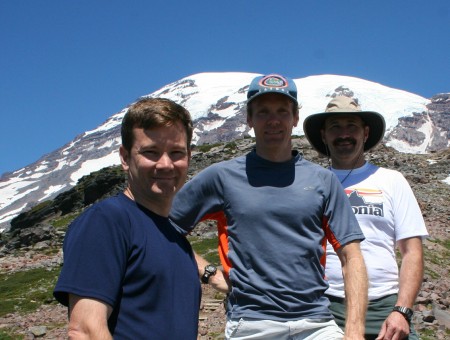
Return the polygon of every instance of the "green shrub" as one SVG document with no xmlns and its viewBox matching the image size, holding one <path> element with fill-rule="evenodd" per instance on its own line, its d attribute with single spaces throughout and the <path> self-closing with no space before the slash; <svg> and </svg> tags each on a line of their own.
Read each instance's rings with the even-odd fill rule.
<svg viewBox="0 0 450 340">
<path fill-rule="evenodd" d="M 213 144 L 203 144 L 195 147 L 196 150 L 200 152 L 207 152 L 211 150 L 213 148 L 217 146 L 222 145 L 222 143 L 215 143 Z"/>
<path fill-rule="evenodd" d="M 60 218 L 55 219 L 50 223 L 57 229 L 67 229 L 68 225 L 80 214 L 78 213 L 72 213 L 65 215 L 60 217 Z"/>
<path fill-rule="evenodd" d="M 51 269 L 39 268 L 12 273 L 0 273 L 0 318 L 7 314 L 16 312 L 23 314 L 34 310 L 43 304 L 48 304 L 55 301 L 52 294 L 55 285 L 61 268 L 57 267 Z"/>
<path fill-rule="evenodd" d="M 14 330 L 11 330 L 11 332 L 4 330 L 0 330 L 0 340 L 19 340 L 24 339 L 24 336 L 15 334 L 14 333 L 13 334 Z"/>
<path fill-rule="evenodd" d="M 203 257 L 209 262 L 218 265 L 220 264 L 220 262 L 217 248 L 218 244 L 218 239 L 215 237 L 208 239 L 190 239 L 194 251 Z"/>
</svg>

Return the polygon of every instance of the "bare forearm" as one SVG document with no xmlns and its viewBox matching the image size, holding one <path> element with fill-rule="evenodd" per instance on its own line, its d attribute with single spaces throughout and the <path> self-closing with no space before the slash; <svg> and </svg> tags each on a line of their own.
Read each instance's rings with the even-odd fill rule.
<svg viewBox="0 0 450 340">
<path fill-rule="evenodd" d="M 107 321 L 113 309 L 108 305 L 98 300 L 84 298 L 71 294 L 69 296 L 69 315 L 68 338 L 72 340 L 82 340 L 86 339 L 97 340 L 111 340 L 112 336 L 108 328 Z"/>
<path fill-rule="evenodd" d="M 368 294 L 368 282 L 366 269 L 363 257 L 360 248 L 359 242 L 354 241 L 337 250 L 337 254 L 342 264 L 342 272 L 344 280 L 346 303 L 346 308 L 345 339 L 364 339 L 365 327 L 365 318 L 367 306 Z"/>
<path fill-rule="evenodd" d="M 399 285 L 399 292 L 396 305 L 412 308 L 422 284 L 423 276 L 423 252 L 421 238 L 415 238 L 404 241 L 404 244 L 400 242 L 399 243 L 402 254 L 402 262 L 400 270 Z"/>
<path fill-rule="evenodd" d="M 420 237 L 413 237 L 415 238 L 404 239 L 397 242 L 402 256 L 402 262 L 400 271 L 399 286 L 399 292 L 396 304 L 398 306 L 412 308 L 421 285 L 423 277 L 423 259 L 422 242 Z M 404 339 L 409 333 L 409 324 L 403 315 L 397 312 L 392 312 L 383 323 L 377 339 L 383 340 L 388 339 Z"/>
<path fill-rule="evenodd" d="M 367 306 L 367 301 L 368 283 L 366 269 L 362 256 L 349 259 L 345 269 L 343 267 L 343 272 L 345 285 L 346 307 L 347 314 L 346 315 L 346 319 L 345 336 L 352 339 L 358 336 L 363 337 L 365 330 L 365 318 Z"/>
<path fill-rule="evenodd" d="M 195 252 L 194 251 L 195 261 L 196 259 L 199 275 L 199 279 L 204 273 L 204 268 L 210 263 L 207 261 L 201 256 Z"/>
</svg>

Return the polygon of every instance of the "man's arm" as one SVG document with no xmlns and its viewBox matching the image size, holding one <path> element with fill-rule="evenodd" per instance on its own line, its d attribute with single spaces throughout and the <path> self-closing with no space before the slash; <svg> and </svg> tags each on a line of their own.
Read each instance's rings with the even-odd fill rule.
<svg viewBox="0 0 450 340">
<path fill-rule="evenodd" d="M 111 340 L 112 336 L 109 331 L 107 321 L 112 312 L 112 307 L 105 303 L 94 299 L 81 297 L 73 294 L 69 294 L 69 315 L 68 338 L 71 339 L 86 339 Z"/>
<path fill-rule="evenodd" d="M 359 241 L 355 241 L 349 243 L 338 249 L 337 254 L 341 262 L 345 289 L 346 305 L 346 314 L 345 339 L 364 339 L 365 327 L 365 317 L 367 308 L 368 292 L 368 282 L 366 269 L 363 257 L 361 253 Z"/>
<path fill-rule="evenodd" d="M 219 267 L 215 275 L 211 276 L 210 275 L 209 281 L 208 283 L 215 289 L 226 294 L 230 291 L 231 286 L 229 281 L 227 277 L 224 273 Z M 194 251 L 195 258 L 197 262 L 199 277 L 203 277 L 205 267 L 209 264 L 209 262 L 195 252 Z"/>
<path fill-rule="evenodd" d="M 407 307 L 412 309 L 423 280 L 423 254 L 422 241 L 421 237 L 414 237 L 400 240 L 399 239 L 398 244 L 402 259 L 399 282 L 399 291 L 396 306 L 400 306 Z M 392 312 L 385 321 L 382 326 L 381 330 L 377 339 L 392 339 L 396 337 L 402 339 L 409 334 L 409 325 L 403 315 L 397 312 Z"/>
</svg>

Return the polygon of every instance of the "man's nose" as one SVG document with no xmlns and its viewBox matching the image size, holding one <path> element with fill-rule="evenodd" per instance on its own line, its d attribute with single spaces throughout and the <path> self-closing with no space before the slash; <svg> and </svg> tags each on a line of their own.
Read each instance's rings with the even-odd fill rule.
<svg viewBox="0 0 450 340">
<path fill-rule="evenodd" d="M 339 137 L 344 138 L 351 136 L 351 133 L 349 128 L 345 127 L 341 127 L 339 130 Z"/>
<path fill-rule="evenodd" d="M 157 163 L 156 167 L 162 169 L 167 168 L 171 168 L 173 165 L 172 159 L 170 157 L 167 153 L 163 153 L 159 159 Z"/>
<path fill-rule="evenodd" d="M 276 112 L 272 112 L 268 114 L 268 120 L 267 118 L 268 123 L 275 123 L 279 122 L 280 118 L 279 116 Z"/>
</svg>

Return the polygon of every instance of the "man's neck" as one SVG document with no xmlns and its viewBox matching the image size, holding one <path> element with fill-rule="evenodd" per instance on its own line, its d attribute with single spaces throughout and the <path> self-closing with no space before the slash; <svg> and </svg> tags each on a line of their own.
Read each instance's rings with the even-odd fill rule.
<svg viewBox="0 0 450 340">
<path fill-rule="evenodd" d="M 336 164 L 336 162 L 331 161 L 331 167 L 336 170 L 352 170 L 357 169 L 363 167 L 366 162 L 365 160 L 362 160 L 362 162 L 358 162 L 358 163 L 354 165 L 344 164 Z"/>
<path fill-rule="evenodd" d="M 169 215 L 171 204 L 171 202 L 167 203 L 162 201 L 157 203 L 148 200 L 142 199 L 133 194 L 133 193 L 128 186 L 124 191 L 124 195 L 154 213 L 160 216 L 166 217 L 170 216 Z"/>
<path fill-rule="evenodd" d="M 288 161 L 293 158 L 292 157 L 292 149 L 291 147 L 281 150 L 280 148 L 268 149 L 258 149 L 258 147 L 256 147 L 256 154 L 260 157 L 266 160 L 273 162 L 284 162 Z"/>
<path fill-rule="evenodd" d="M 340 159 L 331 157 L 331 164 L 334 169 L 343 170 L 349 170 L 362 167 L 365 163 L 365 161 L 363 153 L 361 153 L 357 158 L 347 159 Z"/>
</svg>

